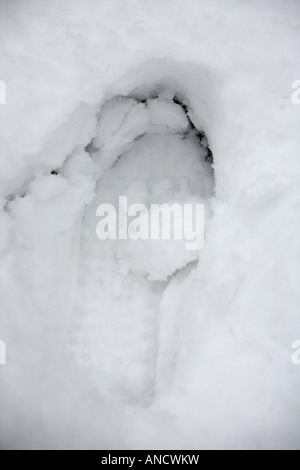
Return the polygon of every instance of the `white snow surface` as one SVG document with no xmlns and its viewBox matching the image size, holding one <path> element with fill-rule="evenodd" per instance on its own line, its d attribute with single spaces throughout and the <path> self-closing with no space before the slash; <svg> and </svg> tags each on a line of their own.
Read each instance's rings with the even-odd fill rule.
<svg viewBox="0 0 300 470">
<path fill-rule="evenodd" d="M 6 341 L 7 365 L 0 365 L 0 449 L 300 449 L 300 367 L 291 363 L 292 343 L 300 338 L 300 159 L 300 105 L 292 104 L 292 83 L 300 77 L 300 4 L 298 0 L 63 0 L 0 0 L 0 79 L 6 83 L 6 105 L 0 104 L 0 258 L 0 340 Z M 117 204 L 120 195 L 127 195 L 130 204 L 204 202 L 206 211 L 205 246 L 199 253 L 185 251 L 181 242 L 117 240 L 99 241 L 96 236 L 96 207 L 103 202 Z M 205 160 L 205 151 L 189 121 L 206 134 L 214 159 L 213 170 Z M 174 100 L 174 96 L 187 106 L 188 113 Z"/>
</svg>

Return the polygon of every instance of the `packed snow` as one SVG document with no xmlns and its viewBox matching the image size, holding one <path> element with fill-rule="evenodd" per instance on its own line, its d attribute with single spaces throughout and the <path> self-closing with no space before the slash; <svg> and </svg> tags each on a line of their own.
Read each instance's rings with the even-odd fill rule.
<svg viewBox="0 0 300 470">
<path fill-rule="evenodd" d="M 300 106 L 292 101 L 293 83 L 300 78 L 299 42 L 300 36 L 300 3 L 296 0 L 211 0 L 108 0 L 22 1 L 0 0 L 0 80 L 5 83 L 6 99 L 1 96 L 0 213 L 0 343 L 5 346 L 6 362 L 0 361 L 0 449 L 300 449 L 300 367 L 295 349 L 300 339 L 300 194 L 299 190 Z M 185 240 L 99 239 L 97 235 L 97 207 L 101 204 L 114 204 L 119 219 L 123 209 L 119 205 L 121 195 L 128 197 L 128 204 L 180 204 L 205 204 L 205 246 L 199 251 L 185 250 Z"/>
</svg>

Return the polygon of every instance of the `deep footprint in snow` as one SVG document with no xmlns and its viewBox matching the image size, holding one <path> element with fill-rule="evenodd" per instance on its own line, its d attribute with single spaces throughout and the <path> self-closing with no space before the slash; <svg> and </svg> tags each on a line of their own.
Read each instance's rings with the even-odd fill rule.
<svg viewBox="0 0 300 470">
<path fill-rule="evenodd" d="M 184 250 L 182 242 L 141 240 L 99 240 L 96 236 L 96 209 L 99 204 L 109 203 L 118 208 L 119 196 L 127 196 L 129 205 L 142 202 L 147 208 L 152 204 L 173 203 L 204 203 L 209 213 L 209 202 L 214 190 L 213 171 L 208 161 L 210 154 L 203 135 L 196 132 L 187 114 L 187 110 L 167 94 L 142 102 L 132 98 L 119 97 L 109 101 L 103 107 L 100 116 L 97 135 L 93 143 L 94 153 L 101 175 L 97 187 L 95 200 L 87 210 L 83 222 L 78 283 L 71 332 L 71 341 L 82 365 L 88 369 L 101 393 L 110 395 L 123 402 L 131 404 L 149 404 L 156 392 L 162 388 L 162 381 L 171 377 L 178 353 L 174 347 L 176 326 L 172 325 L 172 318 L 164 319 L 164 311 L 174 311 L 174 323 L 178 322 L 178 316 L 183 309 L 185 293 L 178 289 L 177 278 L 193 270 L 192 262 L 197 262 L 197 252 Z M 172 283 L 177 291 L 176 305 L 172 305 Z M 171 302 L 171 309 L 166 308 L 166 303 Z"/>
</svg>

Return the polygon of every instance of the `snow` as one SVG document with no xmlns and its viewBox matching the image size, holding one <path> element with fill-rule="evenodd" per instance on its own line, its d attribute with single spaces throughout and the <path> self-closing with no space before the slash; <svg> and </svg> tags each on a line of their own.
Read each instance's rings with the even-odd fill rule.
<svg viewBox="0 0 300 470">
<path fill-rule="evenodd" d="M 0 210 L 0 339 L 6 345 L 6 365 L 0 365 L 0 449 L 64 448 L 283 449 L 300 447 L 300 367 L 291 361 L 300 335 L 299 158 L 300 107 L 292 102 L 293 84 L 300 76 L 299 45 L 300 7 L 298 0 L 248 1 L 227 0 L 145 1 L 11 1 L 1 0 L 0 38 L 1 64 L 0 80 L 5 82 L 7 104 L 1 104 Z M 98 240 L 96 208 L 102 203 L 118 204 L 119 196 L 128 196 L 128 204 L 205 203 L 205 245 L 199 252 L 185 251 L 181 240 Z M 213 170 L 207 160 L 207 142 L 214 155 Z M 192 124 L 207 135 L 200 140 Z"/>
<path fill-rule="evenodd" d="M 165 127 L 172 132 L 177 133 L 183 132 L 188 129 L 188 122 L 183 110 L 179 105 L 161 101 L 158 99 L 150 101 L 149 105 L 150 123 L 152 128 L 152 132 L 161 132 Z"/>
</svg>

